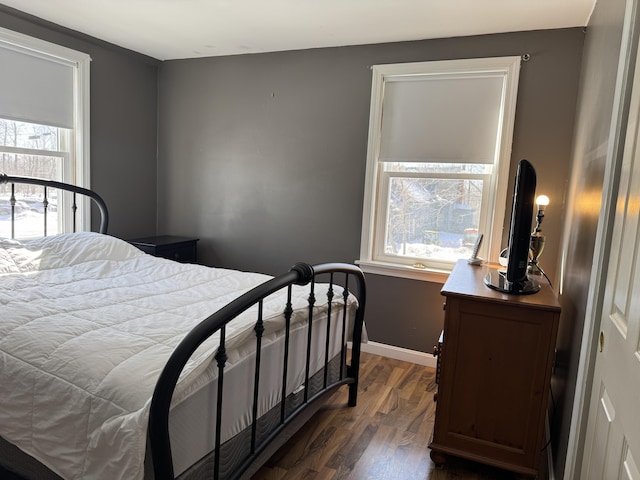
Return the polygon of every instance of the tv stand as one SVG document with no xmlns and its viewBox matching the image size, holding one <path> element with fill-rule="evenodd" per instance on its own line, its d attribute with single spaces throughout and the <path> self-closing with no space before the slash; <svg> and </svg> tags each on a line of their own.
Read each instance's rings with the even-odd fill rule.
<svg viewBox="0 0 640 480">
<path fill-rule="evenodd" d="M 527 275 L 525 280 L 520 282 L 509 282 L 506 278 L 506 273 L 501 270 L 492 269 L 484 276 L 484 284 L 491 288 L 505 293 L 516 294 L 532 294 L 540 291 L 540 285 L 537 280 L 534 279 Z"/>
<path fill-rule="evenodd" d="M 525 476 L 536 477 L 539 473 L 545 442 L 545 422 L 560 311 L 560 306 L 554 293 L 548 285 L 541 285 L 537 295 L 516 295 L 504 293 L 487 287 L 483 280 L 491 268 L 484 266 L 471 266 L 463 259 L 457 263 L 441 292 L 446 298 L 444 332 L 438 360 L 439 366 L 437 401 L 433 435 L 430 444 L 432 461 L 437 464 L 444 463 L 448 455 L 460 457 L 512 471 Z"/>
</svg>

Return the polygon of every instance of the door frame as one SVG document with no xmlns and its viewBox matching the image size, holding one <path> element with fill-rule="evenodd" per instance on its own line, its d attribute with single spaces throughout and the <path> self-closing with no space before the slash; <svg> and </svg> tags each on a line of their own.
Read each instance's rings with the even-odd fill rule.
<svg viewBox="0 0 640 480">
<path fill-rule="evenodd" d="M 594 371 L 597 353 L 597 341 L 600 328 L 604 294 L 620 176 L 628 120 L 630 99 L 633 88 L 640 88 L 640 78 L 634 78 L 634 72 L 637 59 L 640 24 L 638 4 L 639 0 L 627 0 L 624 20 L 609 137 L 607 149 L 600 215 L 598 221 L 585 315 L 577 375 L 564 472 L 564 478 L 579 480 L 585 441 Z"/>
</svg>

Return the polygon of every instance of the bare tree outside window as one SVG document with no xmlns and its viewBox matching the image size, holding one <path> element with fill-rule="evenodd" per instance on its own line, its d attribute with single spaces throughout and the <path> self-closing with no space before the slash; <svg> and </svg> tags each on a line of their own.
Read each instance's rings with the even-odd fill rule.
<svg viewBox="0 0 640 480">
<path fill-rule="evenodd" d="M 385 174 L 388 178 L 388 196 L 386 216 L 386 229 L 384 250 L 386 255 L 425 259 L 437 259 L 453 261 L 469 256 L 478 233 L 485 183 L 485 179 L 473 177 L 487 175 L 491 168 L 481 164 L 425 164 L 394 162 L 387 162 L 384 169 Z"/>
</svg>

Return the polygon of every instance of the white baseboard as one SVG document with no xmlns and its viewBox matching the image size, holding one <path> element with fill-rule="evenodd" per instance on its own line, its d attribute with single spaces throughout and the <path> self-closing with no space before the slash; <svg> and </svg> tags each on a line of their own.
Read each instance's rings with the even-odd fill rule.
<svg viewBox="0 0 640 480">
<path fill-rule="evenodd" d="M 361 344 L 361 349 L 363 352 L 370 353 L 386 357 L 409 362 L 429 367 L 436 368 L 437 359 L 431 354 L 407 349 L 390 345 L 369 341 L 369 342 Z"/>
</svg>

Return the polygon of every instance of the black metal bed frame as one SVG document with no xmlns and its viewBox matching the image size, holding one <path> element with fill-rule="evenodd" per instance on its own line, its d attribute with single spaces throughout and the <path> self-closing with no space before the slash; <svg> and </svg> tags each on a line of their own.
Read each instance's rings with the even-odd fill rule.
<svg viewBox="0 0 640 480">
<path fill-rule="evenodd" d="M 330 263 L 313 266 L 298 262 L 286 273 L 273 278 L 249 291 L 211 315 L 191 330 L 178 345 L 167 362 L 157 382 L 151 402 L 148 427 L 148 450 L 151 454 L 154 478 L 158 480 L 174 479 L 174 473 L 169 430 L 169 416 L 172 397 L 180 375 L 191 356 L 199 346 L 218 331 L 221 335 L 215 358 L 218 368 L 215 431 L 215 446 L 213 452 L 213 479 L 221 479 L 221 421 L 224 409 L 223 391 L 226 360 L 226 326 L 238 316 L 252 307 L 257 306 L 257 318 L 254 325 L 256 348 L 252 407 L 250 433 L 250 446 L 248 454 L 235 463 L 232 470 L 224 474 L 224 478 L 237 479 L 259 463 L 272 442 L 282 440 L 288 429 L 307 407 L 341 385 L 349 385 L 349 406 L 356 405 L 366 294 L 365 276 L 357 266 L 343 263 Z M 264 330 L 263 303 L 266 298 L 278 291 L 286 291 L 287 301 L 283 308 L 285 321 L 283 371 L 278 421 L 258 440 L 258 407 L 262 337 Z M 306 342 L 306 358 L 303 399 L 292 407 L 287 405 L 287 373 L 289 358 L 292 309 L 292 290 L 294 285 L 309 285 Z M 310 363 L 316 280 L 320 275 L 328 285 L 327 296 L 328 307 L 327 317 L 331 319 L 335 286 L 342 286 L 342 323 L 339 331 L 331 332 L 331 322 L 327 320 L 324 350 L 324 365 L 319 374 L 321 378 L 321 386 L 311 393 L 310 384 L 311 378 Z M 44 204 L 45 210 L 45 236 L 46 226 L 47 188 L 56 188 L 73 192 L 73 209 L 75 231 L 76 194 L 86 195 L 96 203 L 102 216 L 99 233 L 106 233 L 108 226 L 108 211 L 105 203 L 99 195 L 90 190 L 60 182 L 0 174 L 0 184 L 12 184 L 11 205 L 15 204 L 14 186 L 18 183 L 41 185 L 45 188 Z M 358 305 L 352 327 L 352 346 L 349 365 L 347 361 L 347 341 L 348 329 L 347 300 L 351 293 L 357 298 Z M 336 378 L 329 378 L 329 366 L 333 359 L 329 358 L 329 348 L 332 335 L 340 335 L 339 372 Z M 12 235 L 14 214 L 12 207 Z M 350 290 L 350 282 L 356 283 Z"/>
<path fill-rule="evenodd" d="M 91 190 L 66 183 L 56 181 L 30 177 L 12 176 L 2 173 L 0 176 L 0 185 L 5 184 L 11 184 L 11 190 L 10 202 L 11 210 L 11 238 L 15 238 L 15 206 L 17 200 L 15 196 L 15 184 L 23 184 L 38 185 L 43 187 L 44 196 L 42 201 L 44 214 L 44 236 L 47 236 L 47 214 L 49 205 L 48 196 L 48 188 L 54 188 L 74 193 L 71 206 L 71 210 L 73 225 L 73 231 L 76 232 L 77 194 L 80 194 L 93 200 L 100 210 L 101 218 L 99 233 L 107 233 L 109 218 L 108 210 L 104 201 L 97 193 Z"/>
<path fill-rule="evenodd" d="M 358 375 L 366 293 L 364 276 L 359 268 L 349 264 L 333 263 L 312 266 L 299 262 L 288 272 L 263 283 L 230 303 L 203 321 L 191 331 L 175 349 L 159 378 L 151 401 L 149 424 L 149 438 L 156 480 L 174 479 L 174 475 L 169 434 L 169 412 L 172 395 L 182 369 L 198 346 L 216 332 L 220 331 L 220 342 L 215 357 L 218 369 L 218 383 L 213 478 L 220 479 L 221 457 L 221 422 L 223 411 L 223 388 L 226 358 L 225 339 L 225 326 L 239 315 L 256 304 L 258 311 L 254 328 L 256 339 L 250 453 L 233 474 L 228 478 L 237 479 L 258 458 L 260 453 L 286 428 L 307 405 L 319 398 L 327 391 L 340 385 L 349 384 L 349 406 L 355 406 L 357 399 Z M 280 418 L 277 426 L 260 445 L 256 440 L 258 399 L 260 380 L 260 351 L 263 330 L 262 305 L 265 297 L 286 288 L 288 301 L 284 307 L 285 323 L 285 338 L 280 405 Z M 341 332 L 335 332 L 341 336 L 340 370 L 339 379 L 328 383 L 329 359 L 329 342 L 331 338 L 331 323 L 327 322 L 324 357 L 323 385 L 321 390 L 309 397 L 311 338 L 316 276 L 329 274 L 328 301 L 330 317 L 336 274 L 344 274 L 342 323 Z M 308 285 L 310 289 L 308 307 L 304 398 L 302 404 L 291 412 L 286 412 L 287 386 L 286 382 L 289 350 L 290 321 L 292 313 L 291 296 L 293 285 Z M 351 364 L 346 366 L 347 304 L 350 277 L 355 279 L 359 305 L 354 320 L 352 339 Z"/>
</svg>

